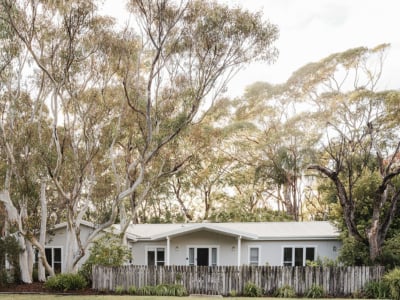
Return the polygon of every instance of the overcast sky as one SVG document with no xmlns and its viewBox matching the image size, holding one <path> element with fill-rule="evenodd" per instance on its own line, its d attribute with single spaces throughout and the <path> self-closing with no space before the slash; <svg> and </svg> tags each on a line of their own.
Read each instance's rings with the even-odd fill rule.
<svg viewBox="0 0 400 300">
<path fill-rule="evenodd" d="M 383 43 L 390 43 L 391 47 L 385 62 L 384 72 L 381 82 L 381 88 L 400 89 L 400 19 L 399 15 L 400 9 L 400 0 L 395 0 L 217 0 L 235 5 L 239 5 L 252 11 L 262 10 L 265 19 L 278 26 L 280 30 L 280 36 L 275 45 L 280 53 L 278 60 L 272 65 L 258 63 L 248 67 L 236 75 L 229 86 L 228 94 L 233 97 L 242 95 L 246 86 L 257 81 L 266 81 L 272 83 L 280 83 L 286 81 L 293 72 L 302 66 L 310 62 L 317 61 L 333 53 L 344 51 L 348 49 L 362 46 L 373 47 Z M 113 0 L 104 8 L 108 11 L 113 10 L 117 14 L 119 9 L 123 9 L 124 0 Z M 121 2 L 120 8 L 116 3 Z"/>
</svg>

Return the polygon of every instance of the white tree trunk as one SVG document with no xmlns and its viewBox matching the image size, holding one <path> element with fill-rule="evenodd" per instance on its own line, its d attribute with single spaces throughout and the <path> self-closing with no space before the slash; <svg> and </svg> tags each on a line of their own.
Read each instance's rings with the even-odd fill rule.
<svg viewBox="0 0 400 300">
<path fill-rule="evenodd" d="M 74 266 L 74 261 L 75 255 L 79 249 L 78 248 L 78 244 L 76 238 L 76 230 L 74 226 L 72 226 L 72 222 L 70 220 L 67 222 L 66 235 L 66 242 L 65 257 L 65 272 L 68 273 L 74 273 L 76 272 L 76 268 Z"/>
<path fill-rule="evenodd" d="M 7 213 L 9 223 L 13 225 L 13 223 L 17 225 L 19 229 L 19 233 L 17 235 L 17 239 L 20 246 L 22 250 L 19 255 L 19 261 L 21 277 L 21 281 L 25 283 L 32 283 L 31 273 L 29 273 L 28 253 L 25 241 L 25 237 L 21 234 L 22 228 L 22 224 L 20 216 L 17 210 L 13 204 L 10 198 L 8 191 L 0 191 L 0 201 L 3 202 Z"/>
<path fill-rule="evenodd" d="M 42 180 L 41 185 L 40 204 L 41 202 L 41 222 L 40 231 L 39 242 L 44 248 L 46 240 L 47 222 L 47 206 L 45 190 L 46 190 L 46 184 L 45 180 Z M 38 280 L 42 282 L 46 281 L 45 270 L 45 268 L 42 262 L 42 255 L 40 250 L 39 254 L 38 265 Z"/>
<path fill-rule="evenodd" d="M 32 245 L 32 243 L 27 239 L 25 240 L 27 256 L 27 261 L 29 273 L 33 281 L 32 275 L 33 273 L 33 271 L 34 262 L 35 258 L 34 251 Z"/>
</svg>

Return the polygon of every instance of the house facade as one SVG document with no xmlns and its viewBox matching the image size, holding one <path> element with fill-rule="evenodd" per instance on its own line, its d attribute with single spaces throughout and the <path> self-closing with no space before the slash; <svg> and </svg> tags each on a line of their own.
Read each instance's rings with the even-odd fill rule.
<svg viewBox="0 0 400 300">
<path fill-rule="evenodd" d="M 159 266 L 164 265 L 222 266 L 258 265 L 283 266 L 304 266 L 307 260 L 313 261 L 319 258 L 337 259 L 341 243 L 337 229 L 328 222 L 250 222 L 248 223 L 195 223 L 173 224 L 141 224 L 131 225 L 127 230 L 128 245 L 132 252 L 133 259 L 130 263 L 137 265 Z M 65 245 L 65 227 L 60 223 L 47 243 L 46 250 L 50 264 L 62 272 L 64 270 L 63 261 Z M 81 226 L 81 237 L 85 239 L 94 229 L 93 224 L 84 221 Z M 115 224 L 113 231 L 118 233 L 119 227 Z"/>
<path fill-rule="evenodd" d="M 133 253 L 133 265 L 187 265 L 208 266 L 233 265 L 237 266 L 244 265 L 299 266 L 305 265 L 307 260 L 313 261 L 319 258 L 336 259 L 341 243 L 336 228 L 328 222 L 253 222 L 249 223 L 197 223 L 175 224 L 143 224 L 135 225 L 129 228 L 129 233 L 136 238 L 130 245 Z"/>
</svg>

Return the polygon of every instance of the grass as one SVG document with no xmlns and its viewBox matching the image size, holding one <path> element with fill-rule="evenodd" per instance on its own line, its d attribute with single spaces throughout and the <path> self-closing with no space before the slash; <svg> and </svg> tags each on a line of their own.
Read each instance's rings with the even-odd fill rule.
<svg viewBox="0 0 400 300">
<path fill-rule="evenodd" d="M 73 295 L 69 296 L 59 295 L 35 295 L 29 294 L 25 295 L 17 294 L 0 294 L 0 300 L 49 300 L 53 299 L 66 300 L 129 300 L 192 300 L 220 299 L 222 298 L 192 297 L 170 297 L 164 296 L 160 297 L 154 296 L 128 296 L 96 295 Z M 223 299 L 234 300 L 245 300 L 264 299 L 277 300 L 278 298 L 263 298 L 257 297 L 258 298 L 235 297 L 229 297 Z M 335 300 L 348 300 L 348 298 L 346 299 L 335 298 Z M 278 300 L 284 300 L 284 298 L 280 298 Z"/>
</svg>

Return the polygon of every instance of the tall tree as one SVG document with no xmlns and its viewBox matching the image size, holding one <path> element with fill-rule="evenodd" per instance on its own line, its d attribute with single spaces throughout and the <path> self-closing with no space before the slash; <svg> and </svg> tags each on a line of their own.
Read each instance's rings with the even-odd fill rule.
<svg viewBox="0 0 400 300">
<path fill-rule="evenodd" d="M 241 9 L 231 9 L 226 6 L 212 2 L 198 1 L 131 1 L 131 9 L 137 18 L 144 34 L 138 64 L 123 63 L 126 68 L 123 83 L 126 99 L 135 117 L 130 120 L 136 124 L 138 129 L 131 145 L 131 163 L 128 168 L 128 176 L 131 182 L 128 189 L 119 194 L 118 199 L 134 193 L 143 181 L 152 162 L 164 147 L 172 141 L 195 120 L 201 120 L 205 109 L 213 103 L 237 69 L 249 62 L 259 59 L 271 61 L 276 57 L 276 49 L 271 46 L 277 37 L 277 27 L 263 21 L 260 14 L 253 14 Z"/>
<path fill-rule="evenodd" d="M 113 31 L 111 21 L 107 18 L 99 16 L 95 1 L 75 1 L 59 2 L 35 0 L 0 0 L 2 20 L 24 48 L 35 72 L 40 75 L 40 81 L 27 81 L 28 92 L 44 90 L 39 99 L 48 101 L 52 118 L 49 135 L 42 130 L 37 131 L 42 162 L 57 193 L 56 202 L 64 209 L 61 218 L 67 220 L 67 271 L 75 271 L 89 244 L 100 231 L 112 225 L 119 215 L 122 225 L 129 223 L 130 218 L 125 209 L 130 198 L 131 218 L 149 190 L 149 184 L 161 176 L 171 173 L 175 168 L 173 164 L 162 166 L 160 152 L 195 120 L 199 122 L 235 72 L 244 65 L 255 60 L 273 61 L 277 54 L 276 50 L 272 45 L 279 33 L 275 26 L 262 20 L 260 14 L 253 14 L 238 8 L 232 9 L 214 2 L 194 1 L 130 1 L 130 8 L 140 26 L 137 34 L 127 29 L 120 33 Z M 109 212 L 102 215 L 102 221 L 86 241 L 81 241 L 79 230 L 81 221 L 93 202 L 93 196 L 104 195 L 98 185 L 105 181 L 111 183 L 113 195 L 105 198 Z"/>
<path fill-rule="evenodd" d="M 397 210 L 400 196 L 400 187 L 397 181 L 400 170 L 398 159 L 400 147 L 399 125 L 393 121 L 393 115 L 388 108 L 395 102 L 399 103 L 400 95 L 399 91 L 377 91 L 378 81 L 381 74 L 384 55 L 389 45 L 381 45 L 373 49 L 361 48 L 351 49 L 342 53 L 336 53 L 319 62 L 308 65 L 301 69 L 289 80 L 293 85 L 293 89 L 299 96 L 304 95 L 313 101 L 318 100 L 320 112 L 328 120 L 324 151 L 320 163 L 310 165 L 309 169 L 317 171 L 331 180 L 336 189 L 336 194 L 343 212 L 343 220 L 350 235 L 358 241 L 368 245 L 370 258 L 375 263 L 381 253 L 382 247 Z M 359 219 L 357 212 L 364 200 L 357 197 L 356 191 L 366 173 L 378 180 L 373 192 L 370 206 L 368 226 L 359 226 L 364 220 Z"/>
</svg>

